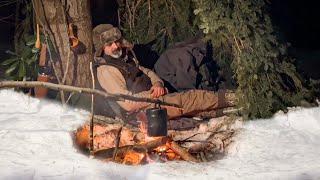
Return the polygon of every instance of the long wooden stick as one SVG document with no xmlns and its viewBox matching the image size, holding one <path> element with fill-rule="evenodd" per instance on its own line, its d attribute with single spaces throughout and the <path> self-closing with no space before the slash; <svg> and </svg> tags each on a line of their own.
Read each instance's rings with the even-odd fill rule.
<svg viewBox="0 0 320 180">
<path fill-rule="evenodd" d="M 45 37 L 45 41 L 48 49 L 49 59 L 51 63 L 51 65 L 53 69 L 54 74 L 57 80 L 59 85 L 62 85 L 61 81 L 59 75 L 58 77 L 57 69 L 54 62 L 52 57 L 52 53 L 50 48 L 48 39 L 48 35 L 47 35 L 45 30 L 43 30 Z M 58 90 L 60 91 L 60 96 L 61 102 L 64 106 L 65 104 L 65 99 L 64 92 L 62 90 Z"/>
<path fill-rule="evenodd" d="M 136 101 L 142 102 L 157 103 L 161 105 L 172 106 L 172 107 L 181 108 L 179 105 L 171 103 L 164 102 L 160 100 L 156 99 L 143 98 L 120 94 L 113 94 L 94 89 L 86 88 L 82 88 L 73 86 L 65 85 L 61 85 L 47 82 L 29 81 L 0 81 L 0 89 L 3 88 L 26 87 L 25 88 L 39 87 L 43 87 L 51 89 L 60 91 L 61 90 L 72 92 L 84 93 L 89 94 L 94 94 L 102 96 L 107 99 L 109 99 L 117 101 L 123 101 L 127 100 Z"/>
<path fill-rule="evenodd" d="M 90 128 L 90 152 L 92 153 L 94 149 L 93 133 L 94 129 L 94 121 L 93 123 L 94 115 L 94 94 L 92 94 L 91 97 L 91 111 Z M 93 66 L 91 61 L 90 64 L 90 69 L 92 81 L 92 89 L 95 89 L 95 80 L 93 72 Z"/>
</svg>

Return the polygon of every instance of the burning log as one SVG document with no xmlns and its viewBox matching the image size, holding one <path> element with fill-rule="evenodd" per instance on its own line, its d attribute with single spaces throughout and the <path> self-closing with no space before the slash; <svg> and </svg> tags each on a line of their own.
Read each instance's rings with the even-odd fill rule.
<svg viewBox="0 0 320 180">
<path fill-rule="evenodd" d="M 198 160 L 191 155 L 188 151 L 184 149 L 175 142 L 173 140 L 170 144 L 171 149 L 180 156 L 183 160 L 191 162 L 199 162 Z"/>
<path fill-rule="evenodd" d="M 107 126 L 105 125 L 100 125 L 96 124 L 94 127 L 94 132 L 93 136 L 94 142 L 94 149 L 99 149 L 115 147 L 117 144 L 117 135 L 121 126 L 120 124 L 111 124 Z M 75 132 L 75 140 L 76 144 L 80 149 L 84 150 L 88 150 L 89 148 L 89 126 L 90 125 L 86 124 L 81 127 Z M 119 146 L 130 145 L 137 144 L 135 143 L 140 143 L 143 139 L 138 138 L 137 133 L 134 132 L 130 129 L 126 127 L 123 127 L 121 131 L 121 136 L 119 136 Z"/>
<path fill-rule="evenodd" d="M 166 155 L 169 161 L 170 160 L 176 160 L 181 158 L 175 153 L 175 152 L 170 149 L 166 151 Z"/>
<path fill-rule="evenodd" d="M 125 154 L 122 164 L 131 165 L 136 165 L 145 164 L 146 162 L 146 152 L 138 152 L 135 150 L 130 150 Z"/>
<path fill-rule="evenodd" d="M 129 150 L 142 151 L 150 152 L 157 147 L 165 144 L 168 140 L 168 138 L 166 137 L 160 137 L 156 139 L 155 140 L 140 144 L 133 145 L 129 145 L 123 146 L 118 148 L 118 155 L 120 156 L 129 151 Z M 101 149 L 97 150 L 93 153 L 96 158 L 103 159 L 107 159 L 112 157 L 115 148 L 109 148 L 107 149 Z"/>
</svg>

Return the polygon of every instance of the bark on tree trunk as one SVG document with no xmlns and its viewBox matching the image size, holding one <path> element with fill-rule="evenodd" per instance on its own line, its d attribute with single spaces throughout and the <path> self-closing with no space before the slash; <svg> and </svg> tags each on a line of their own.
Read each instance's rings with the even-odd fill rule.
<svg viewBox="0 0 320 180">
<path fill-rule="evenodd" d="M 91 83 L 91 78 L 89 65 L 93 58 L 92 30 L 90 8 L 90 4 L 89 0 L 38 0 L 34 2 L 35 9 L 38 13 L 38 20 L 41 25 L 46 26 L 44 30 L 47 30 L 51 40 L 56 48 L 57 54 L 53 59 L 54 60 L 58 75 L 61 82 L 64 76 L 66 77 L 64 84 L 82 87 L 90 87 Z M 75 34 L 78 38 L 80 42 L 78 47 L 71 50 L 70 48 L 68 32 L 68 24 L 72 23 L 76 28 Z"/>
</svg>

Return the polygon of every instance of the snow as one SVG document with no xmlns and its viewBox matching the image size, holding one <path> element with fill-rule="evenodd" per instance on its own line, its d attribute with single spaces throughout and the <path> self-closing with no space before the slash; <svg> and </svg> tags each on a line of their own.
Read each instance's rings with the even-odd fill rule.
<svg viewBox="0 0 320 180">
<path fill-rule="evenodd" d="M 272 119 L 251 121 L 245 123 L 236 138 L 236 142 L 231 146 L 228 153 L 223 159 L 213 162 L 194 164 L 183 162 L 155 163 L 142 166 L 128 166 L 112 163 L 105 163 L 88 157 L 80 153 L 74 148 L 71 133 L 88 118 L 89 113 L 78 109 L 64 108 L 59 104 L 29 97 L 11 90 L 0 90 L 0 179 L 131 179 L 250 179 L 320 179 L 320 108 L 303 109 L 299 108 L 293 109 L 287 114 L 278 113 Z"/>
</svg>

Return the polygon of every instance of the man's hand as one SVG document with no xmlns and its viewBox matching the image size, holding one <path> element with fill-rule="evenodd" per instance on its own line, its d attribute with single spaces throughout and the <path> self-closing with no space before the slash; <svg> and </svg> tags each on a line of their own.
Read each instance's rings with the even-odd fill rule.
<svg viewBox="0 0 320 180">
<path fill-rule="evenodd" d="M 168 92 L 166 88 L 165 89 L 161 83 L 157 83 L 153 85 L 150 90 L 151 90 L 151 97 L 153 98 L 157 98 L 163 95 L 167 94 L 167 92 Z"/>
</svg>

